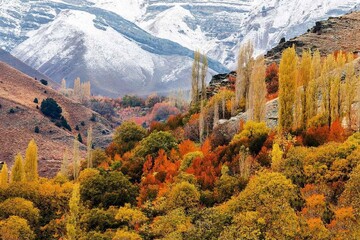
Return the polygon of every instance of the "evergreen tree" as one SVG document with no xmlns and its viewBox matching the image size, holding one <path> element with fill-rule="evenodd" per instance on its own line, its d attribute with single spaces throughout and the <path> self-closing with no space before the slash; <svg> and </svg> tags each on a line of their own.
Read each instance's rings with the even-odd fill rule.
<svg viewBox="0 0 360 240">
<path fill-rule="evenodd" d="M 87 166 L 88 168 L 92 168 L 93 167 L 92 156 L 92 127 L 90 126 L 87 132 L 87 143 L 86 141 L 87 145 Z"/>
<path fill-rule="evenodd" d="M 27 181 L 34 181 L 38 180 L 38 148 L 36 144 L 34 139 L 32 139 L 29 143 L 26 151 L 25 162 L 25 176 Z"/>
<path fill-rule="evenodd" d="M 279 124 L 280 130 L 288 131 L 292 126 L 294 118 L 293 117 L 294 110 L 293 110 L 295 98 L 296 83 L 297 65 L 297 58 L 295 50 L 295 47 L 284 50 L 280 63 L 279 72 Z"/>
<path fill-rule="evenodd" d="M 77 138 L 77 140 L 81 143 L 83 143 L 83 141 L 82 137 L 80 133 L 78 133 Z"/>
<path fill-rule="evenodd" d="M 15 158 L 15 160 L 14 164 L 12 168 L 11 175 L 11 182 L 20 182 L 25 180 L 25 173 L 23 163 L 23 159 L 20 153 L 18 153 Z"/>
<path fill-rule="evenodd" d="M 69 201 L 69 211 L 70 209 L 69 215 L 66 222 L 66 226 L 67 236 L 69 240 L 75 240 L 79 239 L 81 235 L 80 230 L 80 188 L 79 184 L 75 184 L 72 193 L 72 195 Z"/>
<path fill-rule="evenodd" d="M 6 163 L 4 163 L 1 170 L 0 175 L 0 187 L 2 187 L 6 188 L 8 185 L 8 168 Z"/>
</svg>

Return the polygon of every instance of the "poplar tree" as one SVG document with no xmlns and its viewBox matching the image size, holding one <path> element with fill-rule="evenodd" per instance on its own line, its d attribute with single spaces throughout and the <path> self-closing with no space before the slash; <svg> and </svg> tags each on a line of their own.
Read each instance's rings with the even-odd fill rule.
<svg viewBox="0 0 360 240">
<path fill-rule="evenodd" d="M 90 126 L 87 132 L 87 143 L 86 141 L 87 145 L 87 168 L 91 168 L 93 167 L 92 150 L 92 126 Z"/>
<path fill-rule="evenodd" d="M 280 130 L 288 131 L 292 127 L 293 121 L 293 115 L 294 111 L 293 110 L 295 98 L 294 99 L 295 93 L 296 84 L 297 64 L 297 58 L 294 45 L 293 47 L 288 49 L 284 50 L 280 63 L 279 72 L 279 124 Z"/>
<path fill-rule="evenodd" d="M 199 91 L 200 73 L 200 63 L 201 55 L 199 51 L 195 51 L 194 54 L 194 59 L 192 67 L 192 72 L 191 91 L 191 97 L 192 103 L 195 107 L 198 102 L 199 96 Z"/>
<path fill-rule="evenodd" d="M 194 59 L 192 67 L 192 71 L 191 92 L 191 97 L 192 105 L 195 106 L 199 106 L 200 100 L 205 100 L 206 98 L 206 77 L 208 69 L 208 61 L 206 56 L 201 54 L 198 50 L 194 52 Z M 201 91 L 201 95 L 200 97 L 200 93 Z"/>
<path fill-rule="evenodd" d="M 226 107 L 226 101 L 225 94 L 223 94 L 222 99 L 222 118 L 225 119 Z"/>
<path fill-rule="evenodd" d="M 311 99 L 307 99 L 308 86 L 311 80 L 311 75 L 312 69 L 311 71 L 312 62 L 311 51 L 309 50 L 304 50 L 302 54 L 302 56 L 299 68 L 299 81 L 302 86 L 301 97 L 301 122 L 300 126 L 305 129 L 307 122 L 307 109 L 308 104 L 307 101 Z"/>
<path fill-rule="evenodd" d="M 66 80 L 64 79 L 62 79 L 61 84 L 61 91 L 65 92 L 66 88 Z"/>
<path fill-rule="evenodd" d="M 8 185 L 8 168 L 6 163 L 4 163 L 1 170 L 0 175 L 0 187 L 2 187 L 6 188 Z"/>
<path fill-rule="evenodd" d="M 207 96 L 206 95 L 206 77 L 208 69 L 208 61 L 206 56 L 204 55 L 202 55 L 202 60 L 201 77 L 201 100 L 204 101 L 205 101 Z"/>
<path fill-rule="evenodd" d="M 201 101 L 200 106 L 199 124 L 199 139 L 200 143 L 202 143 L 204 139 L 204 130 L 205 126 L 203 125 L 205 125 L 204 112 L 204 108 L 203 104 L 204 105 L 203 101 Z"/>
<path fill-rule="evenodd" d="M 214 128 L 218 125 L 219 119 L 219 105 L 217 100 L 216 99 L 214 106 L 214 115 L 213 124 L 213 128 Z"/>
<path fill-rule="evenodd" d="M 80 167 L 79 145 L 79 141 L 76 139 L 74 139 L 73 154 L 73 177 L 75 180 L 77 179 L 79 175 Z"/>
<path fill-rule="evenodd" d="M 236 102 L 235 97 L 232 97 L 230 101 L 231 105 L 231 115 L 232 117 L 235 116 L 236 112 Z"/>
<path fill-rule="evenodd" d="M 81 81 L 79 77 L 75 79 L 74 82 L 74 96 L 79 97 L 81 94 Z"/>
<path fill-rule="evenodd" d="M 343 93 L 344 99 L 344 112 L 347 119 L 348 124 L 348 128 L 351 129 L 352 127 L 352 120 L 351 115 L 353 108 L 352 110 L 352 105 L 358 93 L 357 86 L 358 88 L 357 84 L 358 80 L 355 74 L 355 68 L 354 61 L 353 63 L 354 58 L 353 54 L 347 56 L 349 63 L 346 65 L 345 70 L 346 75 Z"/>
<path fill-rule="evenodd" d="M 66 148 L 64 152 L 62 161 L 61 165 L 61 169 L 60 171 L 62 175 L 68 177 L 69 173 L 68 170 L 69 162 L 68 153 L 68 149 Z"/>
<path fill-rule="evenodd" d="M 23 159 L 20 153 L 18 153 L 15 158 L 15 160 L 14 164 L 12 168 L 11 175 L 11 182 L 21 182 L 25 180 L 25 173 L 23 163 Z"/>
<path fill-rule="evenodd" d="M 73 188 L 72 195 L 69 201 L 69 215 L 67 218 L 66 224 L 66 228 L 68 240 L 75 240 L 79 239 L 80 235 L 80 206 L 80 187 L 78 183 L 76 183 Z"/>
<path fill-rule="evenodd" d="M 38 148 L 36 144 L 34 139 L 32 139 L 29 143 L 26 151 L 25 160 L 25 176 L 27 181 L 37 181 L 38 179 Z"/>
<path fill-rule="evenodd" d="M 308 120 L 317 115 L 318 111 L 319 90 L 319 81 L 321 74 L 321 56 L 319 50 L 316 50 L 313 55 L 311 63 L 311 80 L 310 80 L 306 94 L 307 102 L 306 110 L 307 118 Z"/>
<path fill-rule="evenodd" d="M 265 117 L 266 97 L 267 92 L 265 80 L 266 70 L 265 62 L 264 57 L 260 57 L 256 59 L 252 72 L 249 92 L 249 104 L 250 120 L 257 122 L 264 121 Z"/>
<path fill-rule="evenodd" d="M 237 76 L 235 86 L 235 99 L 236 109 L 238 108 L 241 101 L 245 101 L 248 97 L 249 90 L 250 84 L 250 79 L 254 61 L 253 57 L 254 49 L 253 45 L 250 41 L 242 46 L 241 46 L 238 57 Z"/>
</svg>

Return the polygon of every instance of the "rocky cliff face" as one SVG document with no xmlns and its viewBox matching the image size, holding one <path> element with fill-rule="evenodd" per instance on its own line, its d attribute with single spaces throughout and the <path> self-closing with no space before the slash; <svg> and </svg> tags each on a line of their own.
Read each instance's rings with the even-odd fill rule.
<svg viewBox="0 0 360 240">
<path fill-rule="evenodd" d="M 283 50 L 294 45 L 295 45 L 298 54 L 301 55 L 302 51 L 308 49 L 314 50 L 318 49 L 323 56 L 340 50 L 347 52 L 360 53 L 360 12 L 353 12 L 340 17 L 332 17 L 327 20 L 316 22 L 315 26 L 311 28 L 304 34 L 281 43 L 267 52 L 266 57 L 267 61 L 270 62 L 274 61 L 279 62 Z"/>
</svg>

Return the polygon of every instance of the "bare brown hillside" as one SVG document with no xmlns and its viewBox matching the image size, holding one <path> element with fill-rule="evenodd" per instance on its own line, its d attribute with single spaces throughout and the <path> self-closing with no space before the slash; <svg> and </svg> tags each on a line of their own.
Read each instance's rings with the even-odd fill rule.
<svg viewBox="0 0 360 240">
<path fill-rule="evenodd" d="M 340 50 L 348 52 L 360 53 L 360 12 L 353 12 L 340 17 L 333 17 L 317 23 L 314 27 L 308 30 L 308 32 L 302 35 L 281 43 L 277 46 L 269 51 L 266 55 L 267 61 L 278 61 L 283 50 L 295 44 L 298 54 L 301 54 L 303 49 L 319 50 L 323 55 L 326 55 Z"/>
<path fill-rule="evenodd" d="M 43 85 L 32 78 L 16 70 L 3 62 L 0 62 L 0 130 L 1 134 L 0 143 L 0 160 L 6 162 L 11 166 L 13 162 L 14 155 L 20 151 L 24 155 L 28 143 L 33 137 L 39 146 L 39 171 L 41 176 L 53 176 L 59 168 L 65 147 L 72 151 L 74 136 L 80 133 L 84 141 L 86 141 L 87 129 L 91 124 L 93 127 L 94 142 L 95 146 L 105 146 L 111 139 L 112 127 L 109 122 L 96 113 L 77 102 L 65 97 L 49 87 Z M 72 132 L 58 127 L 46 117 L 35 106 L 40 105 L 42 100 L 49 97 L 53 98 L 61 106 L 64 116 L 72 128 Z M 37 125 L 40 129 L 40 133 L 35 133 L 34 129 Z M 74 130 L 77 124 L 81 130 L 78 131 Z M 39 103 L 33 103 L 36 97 Z M 85 145 L 80 146 L 85 151 Z"/>
</svg>

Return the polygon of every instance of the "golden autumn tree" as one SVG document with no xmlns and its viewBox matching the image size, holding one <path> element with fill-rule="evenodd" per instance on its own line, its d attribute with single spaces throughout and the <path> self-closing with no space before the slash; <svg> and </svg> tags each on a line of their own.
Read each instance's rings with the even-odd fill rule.
<svg viewBox="0 0 360 240">
<path fill-rule="evenodd" d="M 343 91 L 344 100 L 343 98 L 344 110 L 344 114 L 346 117 L 348 125 L 348 128 L 351 129 L 352 127 L 352 119 L 351 115 L 353 110 L 352 105 L 355 100 L 358 93 L 358 80 L 359 80 L 356 76 L 355 71 L 354 58 L 353 54 L 349 54 L 347 58 L 348 58 L 349 63 L 345 66 L 345 74 L 346 72 L 345 82 L 342 93 Z"/>
<path fill-rule="evenodd" d="M 25 171 L 25 176 L 27 181 L 34 181 L 38 180 L 38 148 L 33 138 L 29 143 L 26 151 L 25 162 L 25 167 L 24 165 Z"/>
<path fill-rule="evenodd" d="M 254 61 L 253 57 L 254 49 L 253 45 L 250 41 L 242 46 L 241 46 L 238 57 L 237 76 L 235 86 L 235 108 L 238 109 L 241 101 L 245 102 L 248 97 L 250 85 L 250 80 Z"/>
<path fill-rule="evenodd" d="M 265 61 L 263 55 L 262 57 L 257 58 L 254 64 L 252 71 L 250 80 L 249 95 L 249 101 L 248 106 L 250 113 L 250 118 L 252 121 L 259 122 L 263 121 L 265 118 L 266 96 L 267 92 L 265 79 L 266 71 Z"/>
<path fill-rule="evenodd" d="M 14 164 L 12 168 L 11 175 L 11 182 L 20 182 L 25 180 L 25 173 L 23 163 L 23 159 L 20 153 L 16 155 Z"/>
<path fill-rule="evenodd" d="M 8 168 L 6 163 L 4 163 L 0 172 L 0 188 L 2 187 L 6 188 L 8 185 Z"/>
<path fill-rule="evenodd" d="M 219 104 L 217 100 L 215 100 L 214 109 L 214 113 L 213 128 L 214 128 L 218 125 L 219 119 Z"/>
<path fill-rule="evenodd" d="M 283 152 L 280 147 L 279 144 L 275 143 L 273 146 L 273 148 L 271 154 L 272 159 L 271 163 L 271 167 L 273 171 L 275 171 L 280 172 L 281 168 L 283 153 Z"/>
<path fill-rule="evenodd" d="M 79 239 L 80 235 L 80 188 L 79 184 L 74 184 L 72 195 L 69 201 L 69 211 L 70 209 L 69 215 L 67 218 L 66 226 L 67 236 L 69 240 L 74 240 Z"/>
<path fill-rule="evenodd" d="M 192 71 L 191 92 L 191 101 L 193 106 L 195 106 L 199 107 L 200 100 L 204 100 L 206 97 L 206 77 L 208 69 L 208 61 L 206 56 L 201 54 L 198 50 L 194 52 L 194 59 L 192 67 Z M 200 95 L 201 92 L 201 97 Z"/>
<path fill-rule="evenodd" d="M 76 180 L 78 178 L 80 170 L 80 159 L 79 146 L 79 142 L 75 137 L 74 141 L 73 152 L 73 178 Z"/>
<path fill-rule="evenodd" d="M 307 108 L 308 104 L 307 101 L 311 100 L 307 98 L 308 87 L 311 80 L 311 71 L 312 61 L 311 52 L 310 50 L 306 51 L 307 50 L 303 51 L 302 56 L 300 63 L 299 70 L 299 81 L 302 86 L 301 99 L 301 127 L 305 127 L 307 123 Z"/>
<path fill-rule="evenodd" d="M 208 69 L 208 61 L 206 56 L 204 55 L 202 55 L 202 65 L 200 78 L 201 80 L 201 100 L 205 101 L 207 96 L 206 95 L 206 77 Z"/>
<path fill-rule="evenodd" d="M 279 124 L 280 130 L 285 130 L 285 131 L 289 130 L 292 126 L 294 120 L 293 115 L 294 111 L 293 110 L 295 98 L 297 70 L 297 56 L 295 51 L 295 47 L 284 50 L 280 63 L 279 72 Z"/>
<path fill-rule="evenodd" d="M 318 114 L 318 102 L 320 94 L 319 95 L 320 81 L 321 71 L 322 67 L 321 62 L 321 56 L 319 50 L 316 50 L 313 54 L 313 56 L 311 62 L 311 78 L 307 88 L 306 95 L 306 116 L 307 120 L 311 119 L 312 118 Z"/>
<path fill-rule="evenodd" d="M 93 167 L 92 146 L 92 126 L 90 126 L 87 132 L 87 140 L 86 145 L 87 143 L 87 166 L 88 168 L 92 168 Z"/>
</svg>

